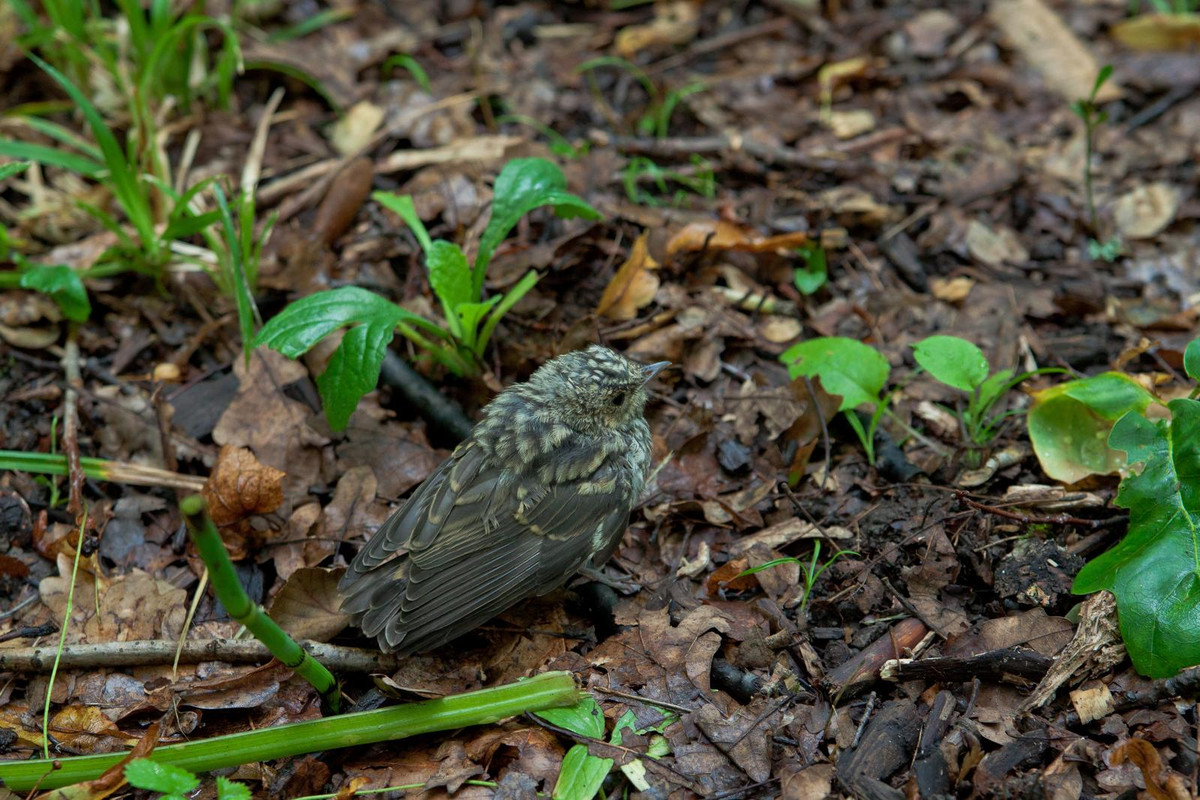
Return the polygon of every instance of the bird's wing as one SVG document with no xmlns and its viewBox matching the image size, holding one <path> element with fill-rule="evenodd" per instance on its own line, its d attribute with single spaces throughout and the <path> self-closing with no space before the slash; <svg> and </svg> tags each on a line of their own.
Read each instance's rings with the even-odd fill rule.
<svg viewBox="0 0 1200 800">
<path fill-rule="evenodd" d="M 386 526 L 388 536 L 407 545 L 407 557 L 385 564 L 374 555 L 356 560 L 376 565 L 357 577 L 344 609 L 361 614 L 361 626 L 366 635 L 377 636 L 386 649 L 412 653 L 447 642 L 487 621 L 521 599 L 548 591 L 560 585 L 597 551 L 606 548 L 626 527 L 631 500 L 629 486 L 618 479 L 616 466 L 606 465 L 589 477 L 538 488 L 515 480 L 505 484 L 497 471 L 476 467 L 469 482 L 456 481 L 457 465 L 429 480 L 428 495 L 415 515 L 406 505 Z M 367 548 L 381 538 L 378 532 Z"/>
</svg>

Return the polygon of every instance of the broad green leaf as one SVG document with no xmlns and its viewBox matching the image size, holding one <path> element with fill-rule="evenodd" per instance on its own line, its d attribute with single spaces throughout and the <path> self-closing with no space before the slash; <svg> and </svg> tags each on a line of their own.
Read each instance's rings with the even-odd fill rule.
<svg viewBox="0 0 1200 800">
<path fill-rule="evenodd" d="M 149 759 L 142 758 L 132 760 L 126 766 L 124 772 L 126 780 L 135 788 L 158 792 L 167 795 L 188 795 L 200 786 L 200 780 L 190 772 L 180 767 L 168 764 L 161 764 Z"/>
<path fill-rule="evenodd" d="M 85 322 L 90 315 L 91 307 L 86 290 L 78 272 L 66 265 L 34 265 L 22 274 L 19 282 L 21 287 L 41 292 L 52 298 L 62 311 L 64 316 L 75 322 Z"/>
<path fill-rule="evenodd" d="M 435 240 L 426 255 L 431 286 L 442 302 L 448 317 L 459 304 L 470 302 L 475 299 L 471 293 L 471 273 L 466 257 L 457 245 L 445 240 Z"/>
<path fill-rule="evenodd" d="M 566 191 L 566 180 L 561 170 L 550 161 L 540 158 L 525 158 L 509 160 L 494 183 L 491 218 L 481 238 L 474 266 L 473 283 L 473 297 L 480 297 L 486 269 L 496 248 L 524 215 L 541 206 L 552 205 L 560 217 L 581 217 L 594 220 L 602 216 L 584 200 Z"/>
<path fill-rule="evenodd" d="M 1186 398 L 1170 401 L 1171 421 L 1150 421 L 1134 410 L 1126 414 L 1114 425 L 1108 444 L 1126 452 L 1129 464 L 1142 464 L 1141 472 L 1124 477 L 1115 503 L 1130 510 L 1129 532 L 1116 547 L 1088 563 L 1076 578 L 1072 591 L 1083 594 L 1106 589 L 1116 595 L 1122 637 L 1138 672 L 1150 678 L 1165 678 L 1200 662 L 1200 446 L 1200 402 Z"/>
<path fill-rule="evenodd" d="M 320 340 L 341 327 L 357 324 L 372 324 L 393 327 L 401 321 L 425 328 L 434 326 L 429 321 L 407 311 L 374 293 L 359 287 L 350 286 L 316 293 L 291 304 L 264 325 L 255 338 L 255 346 L 265 345 L 293 359 L 305 353 Z"/>
<path fill-rule="evenodd" d="M 1184 359 L 1183 363 L 1186 374 L 1195 381 L 1200 381 L 1200 338 L 1191 341 L 1187 346 L 1184 353 Z"/>
<path fill-rule="evenodd" d="M 537 716 L 556 726 L 580 735 L 592 738 L 603 738 L 605 729 L 605 719 L 602 711 L 593 697 L 588 695 L 573 707 L 558 708 L 535 712 Z"/>
<path fill-rule="evenodd" d="M 326 417 L 334 431 L 343 430 L 362 396 L 375 389 L 387 348 L 393 337 L 396 323 L 401 320 L 396 315 L 390 319 L 383 317 L 355 326 L 348 331 L 330 359 L 325 371 L 318 377 L 316 383 L 324 404 Z M 402 310 L 393 305 L 396 311 Z"/>
<path fill-rule="evenodd" d="M 553 800 L 591 800 L 601 788 L 604 780 L 614 763 L 613 759 L 590 756 L 586 745 L 576 744 L 567 753 L 563 759 L 559 775 L 552 794 Z"/>
<path fill-rule="evenodd" d="M 251 793 L 249 789 L 245 784 L 233 781 L 223 776 L 218 776 L 216 780 L 218 800 L 251 800 Z"/>
<path fill-rule="evenodd" d="M 1072 381 L 1035 393 L 1032 406 L 1027 416 L 1027 428 L 1033 448 L 1045 473 L 1052 478 L 1067 483 L 1075 483 L 1091 475 L 1114 473 L 1125 465 L 1125 457 L 1108 446 L 1108 437 L 1114 422 L 1128 411 L 1142 412 L 1154 401 L 1154 397 L 1133 379 L 1121 373 L 1109 372 L 1094 377 Z"/>
<path fill-rule="evenodd" d="M 790 348 L 779 357 L 788 366 L 792 379 L 800 377 L 819 377 L 825 391 L 843 397 L 838 411 L 851 410 L 866 403 L 877 404 L 880 400 L 880 393 L 888 378 L 890 367 L 886 359 L 875 349 L 856 340 L 843 337 L 823 337 L 799 343 Z"/>
<path fill-rule="evenodd" d="M 935 335 L 913 345 L 915 360 L 937 380 L 942 383 L 970 393 L 987 379 L 989 370 L 988 362 L 978 347 L 967 340 L 955 336 Z"/>
</svg>

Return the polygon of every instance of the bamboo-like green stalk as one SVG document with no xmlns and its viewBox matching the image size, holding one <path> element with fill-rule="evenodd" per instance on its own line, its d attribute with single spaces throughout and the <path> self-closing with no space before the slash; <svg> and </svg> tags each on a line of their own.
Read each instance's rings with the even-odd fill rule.
<svg viewBox="0 0 1200 800">
<path fill-rule="evenodd" d="M 141 465 L 90 457 L 80 457 L 80 464 L 84 474 L 91 478 L 129 484 L 175 488 L 185 491 L 197 491 L 203 487 L 204 479 Z M 62 454 L 0 450 L 0 470 L 16 470 L 39 474 L 67 476 L 69 472 L 67 457 Z"/>
<path fill-rule="evenodd" d="M 340 689 L 333 675 L 307 652 L 255 603 L 251 601 L 238 579 L 231 560 L 215 525 L 206 510 L 204 499 L 199 495 L 191 495 L 180 501 L 180 507 L 197 550 L 207 567 L 214 592 L 231 617 L 246 627 L 280 662 L 313 685 L 320 695 L 325 709 L 332 713 L 339 713 L 341 704 Z"/>
<path fill-rule="evenodd" d="M 580 700 L 574 676 L 566 672 L 548 672 L 524 681 L 438 699 L 228 735 L 156 748 L 148 758 L 160 763 L 177 765 L 195 773 L 341 747 L 363 745 L 474 725 L 488 724 L 527 712 L 574 705 Z M 37 784 L 42 789 L 51 789 L 93 779 L 125 757 L 122 753 L 0 763 L 0 784 L 15 792 L 27 792 Z"/>
</svg>

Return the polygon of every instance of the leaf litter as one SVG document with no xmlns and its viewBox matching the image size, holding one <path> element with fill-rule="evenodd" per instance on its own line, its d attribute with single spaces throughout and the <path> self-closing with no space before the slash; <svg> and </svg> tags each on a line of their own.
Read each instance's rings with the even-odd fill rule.
<svg viewBox="0 0 1200 800">
<path fill-rule="evenodd" d="M 1132 53 L 1120 41 L 1187 37 L 1186 27 L 1147 17 L 1132 28 L 1120 3 L 1065 8 L 1030 0 L 920 10 L 894 3 L 813 9 L 786 3 L 665 2 L 619 9 L 530 2 L 494 9 L 382 8 L 362 3 L 286 48 L 259 41 L 245 53 L 259 70 L 237 84 L 240 113 L 181 118 L 166 140 L 173 158 L 194 130 L 193 177 L 235 173 L 277 78 L 264 64 L 305 72 L 308 84 L 291 83 L 266 139 L 260 200 L 286 218 L 267 248 L 259 298 L 265 316 L 318 287 L 362 285 L 426 316 L 436 308 L 417 242 L 368 196 L 371 189 L 409 193 L 430 232 L 476 250 L 488 217 L 492 179 L 512 157 L 558 157 L 572 191 L 607 214 L 599 224 L 535 213 L 495 253 L 488 291 L 508 289 L 531 268 L 545 274 L 499 326 L 480 381 L 459 379 L 414 359 L 442 393 L 474 415 L 494 392 L 557 353 L 600 338 L 647 362 L 669 358 L 679 369 L 655 387 L 649 415 L 658 470 L 612 563 L 637 589 L 627 596 L 582 580 L 492 621 L 468 640 L 411 659 L 394 675 L 346 679 L 358 693 L 376 683 L 400 699 L 439 696 L 556 669 L 571 669 L 601 705 L 609 732 L 630 711 L 639 734 L 626 732 L 606 793 L 628 785 L 655 796 L 925 796 L 1182 797 L 1196 794 L 1194 673 L 1168 690 L 1137 675 L 1113 644 L 1112 615 L 1068 592 L 1080 564 L 1117 541 L 1114 464 L 1104 453 L 1065 447 L 1048 460 L 1014 420 L 979 454 L 963 447 L 953 395 L 917 372 L 910 345 L 933 334 L 958 334 L 979 345 L 993 370 L 1059 365 L 1089 377 L 1116 368 L 1163 392 L 1177 380 L 1195 320 L 1196 196 L 1186 169 L 1200 152 L 1197 100 L 1169 54 Z M 202 476 L 248 591 L 302 637 L 361 645 L 336 608 L 336 571 L 454 446 L 386 385 L 366 397 L 340 434 L 323 420 L 315 381 L 329 352 L 294 362 L 262 348 L 241 359 L 233 307 L 199 271 L 171 275 L 168 293 L 128 275 L 87 280 L 92 316 L 82 327 L 81 451 Z M 0 690 L 0 733 L 9 759 L 41 751 L 40 704 L 51 693 L 50 733 L 65 754 L 119 750 L 142 740 L 160 716 L 164 743 L 318 716 L 313 692 L 279 665 L 210 664 L 65 670 L 50 689 L 45 675 L 8 675 Z M 201 576 L 168 491 L 90 482 L 98 549 L 83 551 L 67 643 L 178 639 Z M 492 796 L 480 778 L 515 796 L 552 792 L 570 739 L 520 718 L 483 728 L 237 772 L 271 797 L 420 783 L 429 795 Z M 6 471 L 0 508 L 0 650 L 45 644 L 64 613 L 78 535 L 57 500 L 65 482 Z M 0 377 L 0 445 L 43 454 L 58 447 L 64 315 L 45 295 L 13 290 L 0 308 L 7 369 Z M 41 262 L 89 270 L 115 242 L 72 202 L 97 202 L 98 188 L 52 166 L 4 182 L 0 220 Z M 793 344 L 821 336 L 847 336 L 878 349 L 896 387 L 873 469 L 839 409 L 844 388 L 791 378 L 777 357 Z M 1084 135 L 1067 104 L 1086 94 L 1101 64 L 1117 67 L 1099 99 L 1111 113 L 1091 165 L 1103 231 L 1091 231 L 1083 200 Z M 790 555 L 803 563 L 819 540 L 835 559 L 801 607 L 797 562 L 741 573 Z M 4 57 L 0 77 L 10 103 L 46 99 L 29 62 Z M 186 634 L 190 639 L 229 638 L 237 628 L 206 593 Z M 805 295 L 794 278 L 803 248 L 821 244 L 828 258 L 828 282 Z M 1042 377 L 1012 399 L 1038 419 L 1070 404 Z M 1110 263 L 1089 256 L 1086 239 L 1119 233 L 1121 254 Z M 401 50 L 429 68 L 430 87 L 384 61 Z M 906 679 L 905 670 L 957 658 L 968 671 Z M 1001 656 L 1052 666 L 1044 676 L 1004 672 Z M 268 31 L 307 12 L 286 3 Z M 668 751 L 648 757 L 656 724 Z M 294 60 L 290 47 L 329 57 Z"/>
</svg>

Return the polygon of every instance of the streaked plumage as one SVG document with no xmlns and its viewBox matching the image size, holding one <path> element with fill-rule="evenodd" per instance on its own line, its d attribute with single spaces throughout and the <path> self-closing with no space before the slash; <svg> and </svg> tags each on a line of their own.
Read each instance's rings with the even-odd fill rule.
<svg viewBox="0 0 1200 800">
<path fill-rule="evenodd" d="M 643 488 L 650 463 L 650 432 L 644 417 L 647 383 L 667 362 L 644 367 L 607 348 L 596 345 L 549 360 L 524 383 L 510 386 L 489 404 L 471 434 L 376 532 L 342 577 L 343 610 L 352 613 L 365 634 L 376 637 L 384 650 L 410 653 L 437 647 L 475 628 L 521 600 L 554 590 L 585 565 L 601 566 L 615 550 Z"/>
</svg>

